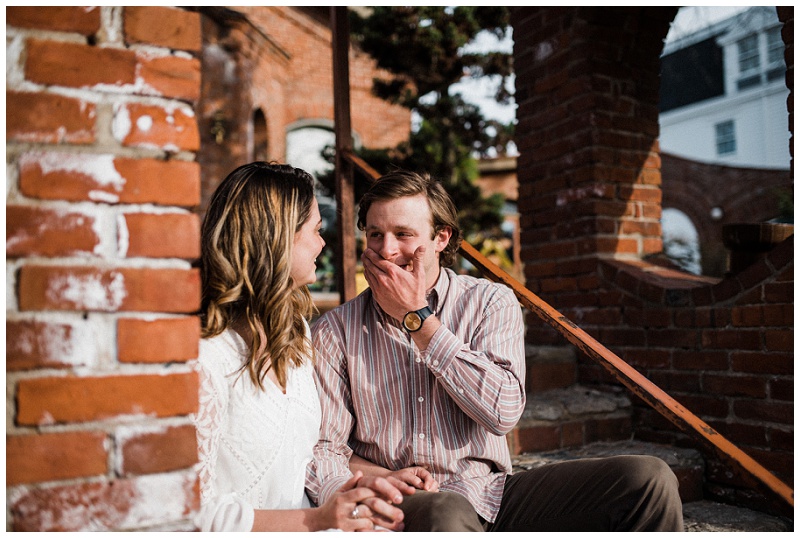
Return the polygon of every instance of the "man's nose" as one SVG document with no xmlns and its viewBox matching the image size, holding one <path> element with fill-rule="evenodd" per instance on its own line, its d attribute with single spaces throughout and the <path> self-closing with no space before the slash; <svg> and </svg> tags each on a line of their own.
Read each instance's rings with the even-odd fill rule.
<svg viewBox="0 0 800 538">
<path fill-rule="evenodd" d="M 378 252 L 385 260 L 392 260 L 397 252 L 397 241 L 392 237 L 387 235 L 383 237 Z"/>
</svg>

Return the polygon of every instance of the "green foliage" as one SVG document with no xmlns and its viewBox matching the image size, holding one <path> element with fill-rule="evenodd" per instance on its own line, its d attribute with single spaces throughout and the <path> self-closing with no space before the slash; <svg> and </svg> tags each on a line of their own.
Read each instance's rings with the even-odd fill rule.
<svg viewBox="0 0 800 538">
<path fill-rule="evenodd" d="M 373 80 L 373 91 L 379 97 L 414 111 L 420 119 L 419 126 L 406 142 L 394 148 L 359 148 L 356 153 L 382 175 L 394 168 L 428 173 L 441 181 L 455 202 L 465 237 L 491 241 L 501 237 L 503 199 L 499 194 L 484 198 L 474 180 L 479 176 L 477 157 L 504 155 L 506 146 L 513 139 L 514 127 L 484 117 L 479 108 L 465 101 L 460 94 L 451 95 L 451 88 L 465 76 L 475 77 L 492 76 L 499 80 L 495 100 L 506 104 L 512 97 L 506 89 L 506 81 L 512 72 L 511 55 L 503 53 L 460 53 L 482 30 L 503 38 L 509 26 L 507 7 L 370 7 L 370 14 L 365 19 L 350 11 L 351 37 L 358 46 L 376 60 L 379 67 L 392 73 L 391 80 Z M 318 179 L 329 195 L 335 192 L 333 174 Z M 360 200 L 367 182 L 357 180 L 355 184 L 355 199 Z M 329 147 L 325 153 L 327 160 L 333 162 L 333 150 Z"/>
<path fill-rule="evenodd" d="M 502 39 L 508 29 L 508 12 L 506 7 L 401 7 L 374 7 L 365 19 L 351 12 L 351 32 L 354 40 L 377 61 L 378 66 L 392 72 L 392 80 L 374 80 L 374 92 L 380 97 L 416 111 L 421 123 L 408 142 L 390 150 L 362 150 L 359 155 L 383 174 L 392 166 L 427 173 L 441 180 L 461 211 L 461 223 L 466 234 L 497 227 L 502 219 L 500 212 L 503 201 L 499 196 L 484 198 L 474 181 L 478 176 L 477 157 L 494 153 L 503 154 L 513 135 L 513 126 L 484 118 L 480 110 L 457 94 L 451 96 L 450 89 L 466 75 L 476 77 L 494 75 L 500 78 L 496 98 L 500 103 L 510 100 L 505 81 L 512 72 L 511 55 L 501 53 L 463 54 L 459 51 L 474 39 L 479 32 L 487 31 Z"/>
</svg>

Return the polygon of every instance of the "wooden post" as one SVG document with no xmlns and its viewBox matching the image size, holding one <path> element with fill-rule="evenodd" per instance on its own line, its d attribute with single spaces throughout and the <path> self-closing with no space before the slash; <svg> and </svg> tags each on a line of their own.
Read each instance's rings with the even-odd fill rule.
<svg viewBox="0 0 800 538">
<path fill-rule="evenodd" d="M 355 278 L 356 274 L 356 252 L 353 169 L 352 165 L 345 155 L 352 152 L 353 146 L 350 111 L 349 48 L 349 35 L 348 8 L 344 6 L 335 6 L 330 8 L 331 29 L 332 33 L 335 149 L 335 168 L 337 216 L 337 234 L 339 247 L 336 253 L 337 280 L 340 298 L 342 304 L 356 296 Z"/>
</svg>

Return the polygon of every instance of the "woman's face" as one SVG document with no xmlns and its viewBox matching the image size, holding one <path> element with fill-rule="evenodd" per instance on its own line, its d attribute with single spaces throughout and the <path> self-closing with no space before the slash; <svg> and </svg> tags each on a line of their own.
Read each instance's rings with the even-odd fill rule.
<svg viewBox="0 0 800 538">
<path fill-rule="evenodd" d="M 291 269 L 291 275 L 295 288 L 310 284 L 316 281 L 316 259 L 326 243 L 321 236 L 322 220 L 317 202 L 315 198 L 312 202 L 311 210 L 308 218 L 301 227 L 299 231 L 295 233 Z"/>
</svg>

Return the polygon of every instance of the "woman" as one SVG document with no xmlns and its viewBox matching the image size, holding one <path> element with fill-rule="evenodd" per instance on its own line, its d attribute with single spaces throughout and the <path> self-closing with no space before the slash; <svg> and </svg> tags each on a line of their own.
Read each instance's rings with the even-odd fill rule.
<svg viewBox="0 0 800 538">
<path fill-rule="evenodd" d="M 368 487 L 356 487 L 362 473 L 357 471 L 328 503 L 312 508 L 305 492 L 305 473 L 320 431 L 320 406 L 313 376 L 313 355 L 307 318 L 314 312 L 307 285 L 315 281 L 315 260 L 325 243 L 320 235 L 321 219 L 310 174 L 286 165 L 256 162 L 236 168 L 218 187 L 211 200 L 202 228 L 201 266 L 202 282 L 202 338 L 199 351 L 200 405 L 196 420 L 200 465 L 201 504 L 198 525 L 202 530 L 309 531 L 337 528 L 348 531 L 373 529 L 372 510 L 361 502 L 370 499 L 370 508 L 380 507 L 397 522 L 403 517 L 397 508 L 375 502 L 376 493 Z"/>
</svg>

